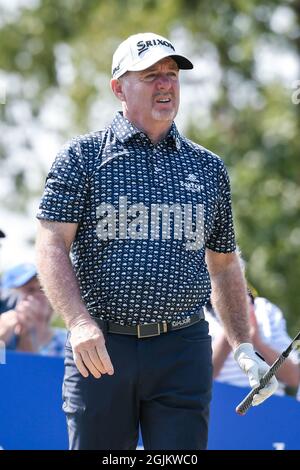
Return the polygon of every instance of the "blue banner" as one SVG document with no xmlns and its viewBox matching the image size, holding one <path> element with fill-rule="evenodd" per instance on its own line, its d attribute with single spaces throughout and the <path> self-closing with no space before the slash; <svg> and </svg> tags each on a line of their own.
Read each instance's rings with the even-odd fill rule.
<svg viewBox="0 0 300 470">
<path fill-rule="evenodd" d="M 0 364 L 0 371 L 1 384 L 0 393 L 0 447 L 9 450 L 40 450 L 67 449 L 68 445 L 65 418 L 61 408 L 61 393 L 63 373 L 63 359 L 57 358 L 38 356 L 25 353 L 12 353 L 7 353 L 6 364 Z M 272 397 L 263 404 L 257 407 L 252 407 L 245 416 L 238 416 L 235 412 L 235 407 L 245 396 L 249 390 L 224 384 L 214 383 L 209 439 L 209 449 L 267 449 L 284 449 L 289 450 L 300 449 L 300 439 L 298 430 L 300 419 L 300 403 L 290 397 Z"/>
</svg>

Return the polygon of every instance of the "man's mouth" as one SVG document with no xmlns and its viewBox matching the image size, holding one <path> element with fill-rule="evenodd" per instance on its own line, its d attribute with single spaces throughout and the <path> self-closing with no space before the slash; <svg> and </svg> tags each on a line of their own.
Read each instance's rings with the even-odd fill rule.
<svg viewBox="0 0 300 470">
<path fill-rule="evenodd" d="M 171 102 L 171 98 L 159 98 L 155 101 L 158 103 L 166 104 L 167 103 Z"/>
</svg>

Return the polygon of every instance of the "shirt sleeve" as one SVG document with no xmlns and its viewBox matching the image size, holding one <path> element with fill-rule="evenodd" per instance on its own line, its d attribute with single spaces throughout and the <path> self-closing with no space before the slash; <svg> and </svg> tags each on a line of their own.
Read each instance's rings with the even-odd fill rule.
<svg viewBox="0 0 300 470">
<path fill-rule="evenodd" d="M 36 218 L 46 220 L 62 222 L 77 223 L 82 222 L 87 196 L 87 176 L 84 163 L 84 158 L 79 141 L 73 140 L 61 149 L 54 162 L 47 177 L 44 191 Z"/>
<path fill-rule="evenodd" d="M 223 163 L 220 169 L 219 180 L 220 193 L 213 230 L 209 238 L 206 243 L 206 247 L 214 251 L 222 253 L 227 253 L 234 252 L 236 249 L 235 237 L 233 221 L 230 185 L 229 176 Z"/>
</svg>

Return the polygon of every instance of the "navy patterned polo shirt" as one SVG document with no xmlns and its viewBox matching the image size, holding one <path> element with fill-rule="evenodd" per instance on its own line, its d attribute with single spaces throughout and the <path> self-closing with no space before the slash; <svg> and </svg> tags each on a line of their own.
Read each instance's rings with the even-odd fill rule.
<svg viewBox="0 0 300 470">
<path fill-rule="evenodd" d="M 48 175 L 37 218 L 50 221 L 78 223 L 78 230 L 71 249 L 72 261 L 79 284 L 83 300 L 90 314 L 103 319 L 129 325 L 159 321 L 179 321 L 189 315 L 196 313 L 209 299 L 211 290 L 209 276 L 205 262 L 205 247 L 220 253 L 232 252 L 236 249 L 232 218 L 229 179 L 223 163 L 219 157 L 180 135 L 174 123 L 166 137 L 156 145 L 142 132 L 133 125 L 118 112 L 111 125 L 102 131 L 76 137 L 59 152 Z"/>
</svg>

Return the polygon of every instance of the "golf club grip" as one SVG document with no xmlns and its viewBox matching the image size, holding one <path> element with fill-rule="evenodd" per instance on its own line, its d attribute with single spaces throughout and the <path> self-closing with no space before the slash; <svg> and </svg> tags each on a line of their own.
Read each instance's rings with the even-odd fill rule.
<svg viewBox="0 0 300 470">
<path fill-rule="evenodd" d="M 244 398 L 236 408 L 236 412 L 241 415 L 244 415 L 248 410 L 251 407 L 254 395 L 260 391 L 269 381 L 274 375 L 280 367 L 285 360 L 286 358 L 285 356 L 281 355 L 274 363 L 262 378 L 260 381 L 260 385 L 251 390 L 248 395 Z"/>
</svg>

